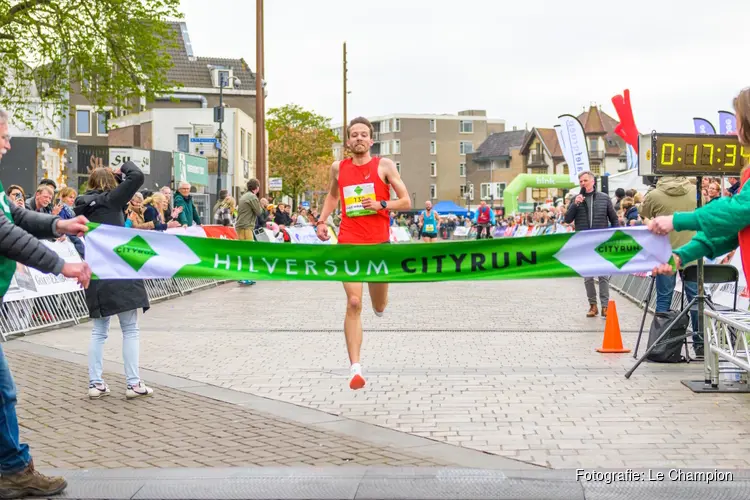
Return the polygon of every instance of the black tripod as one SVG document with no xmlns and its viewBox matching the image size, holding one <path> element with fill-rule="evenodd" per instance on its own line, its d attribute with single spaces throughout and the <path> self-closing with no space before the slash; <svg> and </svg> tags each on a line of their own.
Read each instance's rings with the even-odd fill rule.
<svg viewBox="0 0 750 500">
<path fill-rule="evenodd" d="M 703 274 L 702 269 L 698 271 L 699 278 L 698 293 L 683 309 L 677 317 L 668 324 L 660 335 L 645 352 L 644 354 L 624 376 L 629 379 L 632 374 L 657 346 L 659 346 L 662 340 L 685 316 L 689 314 L 694 305 L 698 304 L 698 332 L 687 332 L 682 336 L 668 340 L 667 344 L 679 342 L 684 342 L 686 349 L 686 360 L 690 359 L 687 350 L 687 339 L 697 333 L 702 336 L 704 332 L 703 323 L 703 315 L 706 305 L 712 310 L 716 311 L 716 308 L 710 298 L 705 297 L 703 287 Z M 648 301 L 645 308 L 638 340 L 639 344 L 643 330 L 643 326 L 648 308 Z M 649 292 L 649 301 L 655 284 L 655 277 L 652 277 L 651 288 Z M 702 268 L 702 261 L 699 261 L 699 268 Z M 635 350 L 637 354 L 638 343 Z"/>
<path fill-rule="evenodd" d="M 648 356 L 659 344 L 661 341 L 682 318 L 689 313 L 693 305 L 697 304 L 698 308 L 698 330 L 697 334 L 705 340 L 704 315 L 706 300 L 704 288 L 704 263 L 702 258 L 697 261 L 697 294 L 671 323 L 665 327 L 661 334 L 646 351 L 642 357 L 638 359 L 632 368 L 625 374 L 625 378 L 629 379 L 633 373 Z M 702 205 L 702 192 L 700 188 L 702 184 L 702 176 L 697 176 L 696 202 L 699 209 Z M 653 291 L 656 277 L 652 275 L 652 280 L 651 287 L 645 308 L 644 315 L 641 326 L 641 335 L 648 307 L 648 302 Z M 680 339 L 670 339 L 670 343 L 678 340 L 686 342 L 688 335 L 687 333 Z M 709 299 L 709 306 L 713 311 L 715 308 Z M 683 275 L 683 281 L 687 277 Z"/>
</svg>

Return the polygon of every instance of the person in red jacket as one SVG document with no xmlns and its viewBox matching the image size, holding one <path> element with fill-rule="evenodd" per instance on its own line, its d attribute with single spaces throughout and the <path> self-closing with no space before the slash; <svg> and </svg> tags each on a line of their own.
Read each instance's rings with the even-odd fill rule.
<svg viewBox="0 0 750 500">
<path fill-rule="evenodd" d="M 734 196 L 720 198 L 692 212 L 678 212 L 670 216 L 656 217 L 649 222 L 648 229 L 657 234 L 668 234 L 672 231 L 694 230 L 698 232 L 690 242 L 674 251 L 675 270 L 669 263 L 658 266 L 653 270 L 653 274 L 670 274 L 680 269 L 683 262 L 690 262 L 704 257 L 715 258 L 725 254 L 739 247 L 741 252 L 743 269 L 747 280 L 750 282 L 750 188 L 744 187 L 750 175 L 748 160 L 744 159 L 745 165 L 742 171 L 739 192 Z M 750 147 L 750 87 L 741 91 L 734 101 L 737 123 L 737 134 L 740 144 L 744 147 Z"/>
<path fill-rule="evenodd" d="M 317 237 L 324 241 L 330 238 L 326 221 L 341 199 L 342 210 L 338 244 L 381 244 L 390 242 L 390 211 L 402 211 L 411 209 L 411 198 L 393 161 L 389 159 L 370 156 L 370 149 L 373 144 L 373 127 L 367 119 L 359 117 L 352 120 L 348 126 L 347 146 L 353 157 L 332 163 L 330 188 L 317 223 Z M 361 389 L 366 384 L 360 363 L 360 352 L 362 341 L 361 311 L 362 307 L 363 283 L 345 282 L 344 287 L 347 297 L 347 306 L 344 330 L 348 352 L 351 364 L 349 386 L 353 390 Z M 382 316 L 388 301 L 388 283 L 367 283 L 373 309 L 377 316 Z M 391 201 L 390 186 L 395 190 L 398 199 Z"/>
</svg>

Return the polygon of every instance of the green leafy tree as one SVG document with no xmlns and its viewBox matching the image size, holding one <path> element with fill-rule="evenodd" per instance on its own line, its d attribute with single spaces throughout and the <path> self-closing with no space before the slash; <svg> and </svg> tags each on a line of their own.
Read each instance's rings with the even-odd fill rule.
<svg viewBox="0 0 750 500">
<path fill-rule="evenodd" d="M 15 119 L 28 126 L 43 108 L 57 119 L 68 113 L 68 94 L 79 91 L 97 110 L 109 105 L 131 110 L 129 104 L 143 97 L 150 98 L 180 86 L 175 82 L 169 82 L 166 74 L 172 62 L 165 49 L 175 44 L 176 32 L 167 21 L 181 19 L 178 0 L 0 0 L 0 107 L 11 111 Z M 34 86 L 39 98 L 34 96 Z"/>
<path fill-rule="evenodd" d="M 296 210 L 298 196 L 307 191 L 315 191 L 325 189 L 326 177 L 321 171 L 327 172 L 326 168 L 333 162 L 333 145 L 338 139 L 330 127 L 330 119 L 303 109 L 301 106 L 291 104 L 278 108 L 270 108 L 266 122 L 269 139 L 269 155 L 270 177 L 282 177 L 283 194 L 290 196 L 293 200 L 293 210 Z"/>
</svg>

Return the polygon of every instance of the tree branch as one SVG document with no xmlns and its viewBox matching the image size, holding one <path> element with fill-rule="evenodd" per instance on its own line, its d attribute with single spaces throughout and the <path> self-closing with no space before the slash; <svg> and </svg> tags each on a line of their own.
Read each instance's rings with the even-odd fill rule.
<svg viewBox="0 0 750 500">
<path fill-rule="evenodd" d="M 30 10 L 40 5 L 44 4 L 48 5 L 52 3 L 51 0 L 28 0 L 14 6 L 9 9 L 7 17 L 9 18 L 14 16 L 17 14 L 26 10 Z"/>
</svg>

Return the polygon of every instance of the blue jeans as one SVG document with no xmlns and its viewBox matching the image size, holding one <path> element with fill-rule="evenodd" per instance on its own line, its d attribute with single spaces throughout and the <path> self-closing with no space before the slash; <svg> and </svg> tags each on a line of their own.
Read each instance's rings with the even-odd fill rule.
<svg viewBox="0 0 750 500">
<path fill-rule="evenodd" d="M 31 461 L 28 444 L 20 444 L 19 427 L 16 410 L 17 394 L 16 387 L 8 363 L 1 346 L 0 347 L 0 403 L 2 407 L 0 413 L 0 426 L 2 430 L 0 437 L 0 473 L 5 475 L 19 472 L 25 469 Z"/>
<path fill-rule="evenodd" d="M 140 381 L 139 372 L 139 328 L 137 322 L 137 309 L 118 314 L 123 337 L 123 343 L 122 352 L 126 379 L 128 385 L 136 385 Z M 103 347 L 108 335 L 111 317 L 93 319 L 93 327 L 91 340 L 89 348 L 89 372 L 90 384 L 103 383 L 102 377 L 103 367 Z"/>
<path fill-rule="evenodd" d="M 657 297 L 655 312 L 667 312 L 671 310 L 671 305 L 676 284 L 676 275 L 657 275 L 655 285 Z M 703 339 L 698 333 L 698 313 L 695 305 L 689 313 L 691 318 L 692 329 L 694 333 L 693 338 L 694 345 L 703 345 Z M 697 282 L 685 282 L 685 287 L 686 301 L 685 305 L 697 295 Z"/>
</svg>

